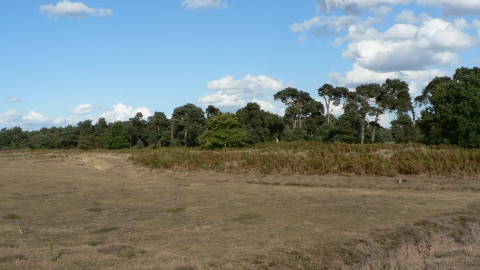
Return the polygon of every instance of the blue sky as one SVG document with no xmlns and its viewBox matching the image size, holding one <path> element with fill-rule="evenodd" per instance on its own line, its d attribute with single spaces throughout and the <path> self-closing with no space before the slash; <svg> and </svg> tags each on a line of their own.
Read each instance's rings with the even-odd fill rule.
<svg viewBox="0 0 480 270">
<path fill-rule="evenodd" d="M 247 0 L 152 0 L 146 1 L 90 0 L 3 0 L 0 4 L 0 128 L 19 126 L 28 130 L 44 127 L 72 125 L 87 119 L 95 121 L 104 116 L 108 121 L 126 120 L 140 111 L 147 117 L 157 110 L 170 116 L 174 109 L 187 103 L 193 103 L 203 108 L 211 104 L 225 111 L 234 111 L 253 101 L 257 102 L 266 110 L 282 114 L 284 106 L 273 98 L 274 93 L 290 86 L 306 91 L 319 100 L 317 89 L 325 83 L 353 88 L 359 84 L 375 82 L 382 83 L 387 78 L 404 80 L 409 83 L 412 97 L 418 95 L 426 84 L 436 76 L 451 76 L 457 67 L 480 66 L 480 0 Z M 393 116 L 386 115 L 380 119 L 386 126 Z M 341 114 L 341 106 L 333 112 Z"/>
</svg>

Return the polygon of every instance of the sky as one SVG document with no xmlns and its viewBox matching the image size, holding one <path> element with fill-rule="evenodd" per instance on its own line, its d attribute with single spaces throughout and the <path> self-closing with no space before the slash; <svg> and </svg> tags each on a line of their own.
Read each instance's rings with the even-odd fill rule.
<svg viewBox="0 0 480 270">
<path fill-rule="evenodd" d="M 209 105 L 233 112 L 251 102 L 256 102 L 265 110 L 282 115 L 285 106 L 272 98 L 275 93 L 287 87 L 293 87 L 310 93 L 313 98 L 323 102 L 316 89 L 327 83 L 352 89 L 363 83 L 383 83 L 387 78 L 404 80 L 409 84 L 411 97 L 419 95 L 428 82 L 437 76 L 452 76 L 456 68 L 480 66 L 480 0 L 223 0 L 154 0 L 134 1 L 98 0 L 1 0 L 0 5 L 0 129 L 19 126 L 26 130 L 37 130 L 44 127 L 73 125 L 90 118 L 94 123 L 102 116 L 109 122 L 127 120 L 140 111 L 146 119 L 156 111 L 164 112 L 169 118 L 176 107 L 192 103 L 204 109 Z M 386 127 L 392 119 L 393 115 L 384 115 L 379 122 Z M 343 111 L 340 106 L 334 109 L 334 114 L 339 115 Z"/>
</svg>

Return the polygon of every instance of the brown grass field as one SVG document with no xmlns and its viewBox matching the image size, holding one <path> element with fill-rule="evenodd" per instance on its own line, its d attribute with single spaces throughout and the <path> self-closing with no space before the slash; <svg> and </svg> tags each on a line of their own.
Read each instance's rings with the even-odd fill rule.
<svg viewBox="0 0 480 270">
<path fill-rule="evenodd" d="M 436 173 L 398 174 L 393 165 L 386 164 L 384 177 L 368 173 L 360 168 L 358 172 L 303 173 L 290 170 L 265 172 L 245 167 L 240 171 L 231 172 L 233 161 L 223 156 L 214 168 L 206 166 L 212 160 L 204 157 L 204 170 L 183 165 L 162 166 L 157 164 L 139 165 L 141 161 L 169 154 L 167 149 L 118 152 L 26 151 L 22 152 L 0 151 L 0 269 L 264 269 L 478 269 L 480 262 L 480 180 L 476 174 L 475 164 L 479 165 L 476 154 L 460 169 L 451 170 L 446 177 Z M 277 156 L 286 154 L 308 165 L 310 153 L 301 149 L 278 152 Z M 233 155 L 238 164 L 246 164 L 246 151 L 205 152 L 205 156 L 218 155 Z M 395 149 L 376 149 L 369 151 L 385 160 L 395 155 Z M 267 154 L 271 167 L 280 166 Z M 202 155 L 201 151 L 191 150 L 196 153 L 186 155 Z M 254 153 L 265 151 L 255 148 Z M 178 163 L 186 164 L 185 158 Z"/>
</svg>

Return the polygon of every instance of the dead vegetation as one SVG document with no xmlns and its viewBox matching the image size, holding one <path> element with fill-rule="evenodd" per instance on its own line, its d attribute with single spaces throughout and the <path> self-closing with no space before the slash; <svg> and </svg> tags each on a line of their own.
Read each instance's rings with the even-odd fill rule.
<svg viewBox="0 0 480 270">
<path fill-rule="evenodd" d="M 146 150 L 135 153 L 132 158 L 136 163 L 156 168 L 195 170 L 201 170 L 232 173 L 253 173 L 283 175 L 323 175 L 327 174 L 340 175 L 368 175 L 387 176 L 408 175 L 441 176 L 461 178 L 468 177 L 478 177 L 480 170 L 480 149 L 464 149 L 456 147 L 439 146 L 383 144 L 355 145 L 340 143 L 299 142 L 284 143 L 269 143 L 256 145 L 254 149 L 243 151 L 233 151 L 229 150 L 217 151 L 204 151 L 181 148 L 164 148 L 156 150 Z"/>
</svg>

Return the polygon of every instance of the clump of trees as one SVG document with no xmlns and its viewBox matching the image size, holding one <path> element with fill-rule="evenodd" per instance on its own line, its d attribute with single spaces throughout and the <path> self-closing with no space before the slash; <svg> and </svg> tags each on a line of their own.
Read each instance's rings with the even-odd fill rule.
<svg viewBox="0 0 480 270">
<path fill-rule="evenodd" d="M 206 130 L 207 131 L 200 136 L 200 143 L 204 149 L 217 149 L 225 147 L 232 147 L 239 148 L 244 146 L 245 142 L 246 132 L 242 129 L 239 121 L 235 114 L 229 113 L 219 114 L 217 116 L 209 118 L 205 126 Z"/>
<path fill-rule="evenodd" d="M 258 103 L 250 103 L 233 113 L 223 113 L 217 108 L 211 105 L 204 111 L 199 107 L 190 103 L 174 109 L 170 119 L 162 112 L 156 112 L 145 120 L 140 112 L 127 121 L 117 121 L 110 124 L 102 117 L 93 125 L 91 120 L 80 121 L 76 126 L 42 128 L 36 131 L 24 131 L 21 127 L 5 128 L 0 129 L 0 149 L 40 148 L 114 149 L 134 147 L 201 146 L 205 149 L 216 149 L 224 147 L 240 147 L 268 141 L 287 141 L 308 140 L 356 143 L 394 142 L 398 143 L 421 142 L 428 144 L 447 144 L 470 148 L 480 147 L 480 69 L 476 67 L 470 69 L 462 67 L 456 70 L 452 78 L 447 77 L 435 78 L 426 86 L 421 95 L 412 99 L 409 93 L 409 85 L 403 81 L 387 79 L 383 84 L 372 83 L 359 85 L 354 91 L 326 84 L 318 89 L 318 95 L 325 103 L 317 101 L 306 92 L 289 87 L 275 93 L 274 99 L 280 101 L 286 105 L 284 117 L 262 110 Z M 380 116 L 385 113 L 390 113 L 396 116 L 387 130 L 379 124 Z M 337 118 L 333 114 L 333 106 L 342 105 L 344 113 Z M 415 108 L 423 108 L 418 119 Z"/>
</svg>

